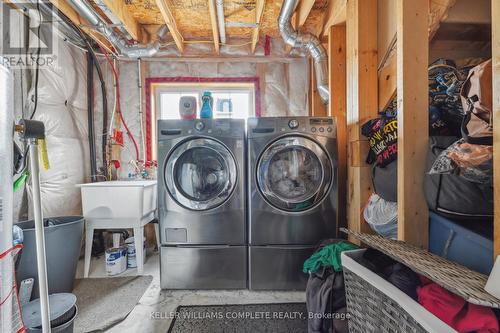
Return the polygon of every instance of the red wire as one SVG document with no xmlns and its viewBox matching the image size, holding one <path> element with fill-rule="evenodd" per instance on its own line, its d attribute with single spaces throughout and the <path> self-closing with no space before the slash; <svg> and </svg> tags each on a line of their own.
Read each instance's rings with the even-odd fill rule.
<svg viewBox="0 0 500 333">
<path fill-rule="evenodd" d="M 137 143 L 134 137 L 130 131 L 124 119 L 123 115 L 121 111 L 120 102 L 120 96 L 119 79 L 119 75 L 115 68 L 113 63 L 109 57 L 106 51 L 99 45 L 98 45 L 105 57 L 111 68 L 113 72 L 115 77 L 116 87 L 117 111 L 119 115 L 122 124 L 123 124 L 128 136 L 129 136 L 130 140 L 133 142 L 136 153 L 136 160 L 139 160 L 139 151 Z"/>
</svg>

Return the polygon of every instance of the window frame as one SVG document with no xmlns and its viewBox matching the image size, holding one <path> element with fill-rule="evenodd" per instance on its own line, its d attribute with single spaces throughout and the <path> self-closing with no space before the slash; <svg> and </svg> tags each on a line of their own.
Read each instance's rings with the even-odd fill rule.
<svg viewBox="0 0 500 333">
<path fill-rule="evenodd" d="M 252 84 L 254 88 L 254 95 L 255 117 L 261 117 L 260 81 L 258 77 L 228 77 L 222 78 L 200 77 L 154 77 L 145 79 L 145 92 L 146 96 L 145 103 L 145 118 L 146 129 L 145 134 L 146 138 L 146 164 L 154 164 L 157 160 L 157 109 L 156 105 L 158 104 L 157 97 L 159 90 L 163 90 L 167 87 L 174 89 L 184 86 L 188 89 L 194 86 L 198 88 L 213 88 L 244 87 L 246 90 Z"/>
</svg>

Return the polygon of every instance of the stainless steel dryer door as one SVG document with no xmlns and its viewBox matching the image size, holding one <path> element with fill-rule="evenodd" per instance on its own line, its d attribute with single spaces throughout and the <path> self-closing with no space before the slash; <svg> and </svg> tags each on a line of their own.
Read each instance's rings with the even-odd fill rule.
<svg viewBox="0 0 500 333">
<path fill-rule="evenodd" d="M 164 171 L 167 189 L 172 198 L 179 204 L 187 209 L 199 211 L 212 209 L 221 205 L 230 197 L 236 185 L 238 175 L 234 157 L 228 149 L 221 143 L 215 140 L 207 138 L 196 138 L 184 142 L 177 146 L 167 158 Z"/>
<path fill-rule="evenodd" d="M 300 136 L 287 136 L 279 139 L 268 146 L 260 156 L 257 167 L 257 183 L 263 197 L 276 208 L 284 211 L 295 212 L 305 211 L 319 204 L 328 192 L 332 181 L 332 165 L 329 157 L 325 150 L 317 143 L 311 139 Z"/>
</svg>

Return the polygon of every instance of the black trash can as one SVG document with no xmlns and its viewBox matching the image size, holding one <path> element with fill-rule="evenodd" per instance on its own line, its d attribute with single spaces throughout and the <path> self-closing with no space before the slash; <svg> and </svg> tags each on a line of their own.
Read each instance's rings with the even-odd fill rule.
<svg viewBox="0 0 500 333">
<path fill-rule="evenodd" d="M 72 293 L 76 271 L 81 248 L 84 226 L 84 219 L 80 216 L 65 216 L 44 219 L 44 226 L 47 270 L 48 288 L 49 294 L 58 293 Z M 28 278 L 35 278 L 31 300 L 39 297 L 36 251 L 34 220 L 30 220 L 16 224 L 23 230 L 24 242 L 24 247 L 21 252 L 16 271 L 16 279 L 19 287 L 21 281 Z"/>
</svg>

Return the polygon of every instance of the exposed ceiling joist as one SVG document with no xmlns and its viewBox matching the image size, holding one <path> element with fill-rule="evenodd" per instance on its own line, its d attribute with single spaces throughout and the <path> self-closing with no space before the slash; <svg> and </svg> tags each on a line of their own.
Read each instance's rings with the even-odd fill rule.
<svg viewBox="0 0 500 333">
<path fill-rule="evenodd" d="M 296 28 L 299 28 L 303 26 L 307 19 L 316 1 L 317 0 L 301 0 L 298 5 L 296 10 L 297 22 L 297 26 L 293 26 Z"/>
<path fill-rule="evenodd" d="M 252 54 L 254 53 L 259 39 L 260 27 L 260 25 L 264 11 L 265 5 L 265 0 L 256 0 L 256 6 L 255 11 L 257 27 L 253 29 L 252 39 L 251 50 Z"/>
<path fill-rule="evenodd" d="M 113 0 L 102 0 L 108 9 L 122 22 L 124 27 L 134 40 L 144 43 L 146 42 L 146 38 L 144 38 L 142 28 L 126 7 L 124 2 Z"/>
<path fill-rule="evenodd" d="M 218 54 L 220 53 L 219 35 L 217 19 L 217 15 L 216 11 L 215 0 L 208 0 L 208 4 L 211 23 L 214 45 L 215 53 Z"/>
<path fill-rule="evenodd" d="M 328 5 L 328 7 L 324 15 L 325 22 L 322 26 L 320 34 L 323 35 L 327 34 L 331 26 L 340 24 L 346 21 L 346 16 L 347 0 L 331 0 Z"/>
<path fill-rule="evenodd" d="M 177 47 L 182 54 L 184 50 L 184 43 L 183 38 L 178 29 L 176 23 L 173 13 L 172 9 L 172 5 L 170 0 L 156 0 L 156 3 L 167 26 L 172 36 Z"/>
</svg>

